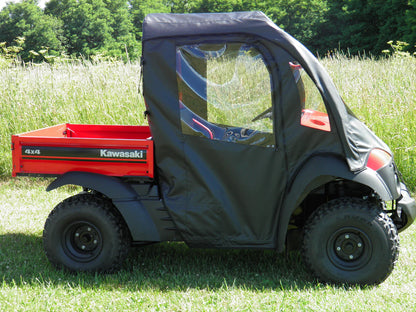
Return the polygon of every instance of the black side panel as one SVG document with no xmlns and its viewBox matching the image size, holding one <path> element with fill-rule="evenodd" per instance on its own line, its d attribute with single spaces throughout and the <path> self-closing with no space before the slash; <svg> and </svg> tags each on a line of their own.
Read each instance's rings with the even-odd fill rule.
<svg viewBox="0 0 416 312">
<path fill-rule="evenodd" d="M 76 185 L 95 190 L 103 194 L 112 199 L 113 203 L 122 215 L 131 233 L 133 241 L 145 241 L 154 242 L 162 240 L 153 220 L 133 188 L 128 184 L 123 183 L 120 179 L 115 178 L 93 173 L 81 172 L 69 172 L 58 178 L 49 185 L 47 191 L 53 190 L 61 186 L 71 184 Z"/>
<path fill-rule="evenodd" d="M 149 114 L 150 124 L 155 146 L 155 153 L 162 198 L 180 233 L 186 243 L 194 247 L 275 248 L 277 216 L 286 182 L 286 170 L 283 148 L 240 144 L 191 135 L 182 132 L 176 62 L 175 57 L 177 50 L 176 41 L 170 38 L 162 40 L 150 40 L 143 42 L 144 68 L 144 94 Z M 279 92 L 274 88 L 279 85 L 277 81 L 268 86 L 274 104 L 279 101 Z M 252 38 L 243 38 L 237 35 L 226 39 L 235 42 L 253 42 Z M 277 71 L 277 65 L 270 59 L 270 73 Z M 298 91 L 293 78 L 292 90 Z M 205 42 L 206 38 L 201 38 L 198 42 Z M 186 45 L 186 37 L 181 44 Z M 224 101 L 224 105 L 232 105 Z M 265 52 L 264 57 L 270 57 Z M 215 38 L 216 42 L 221 39 Z"/>
<path fill-rule="evenodd" d="M 185 149 L 189 170 L 183 181 L 188 190 L 187 205 L 182 209 L 171 209 L 171 213 L 186 242 L 195 247 L 237 247 L 274 248 L 278 210 L 285 185 L 284 175 L 285 171 L 281 169 L 282 159 L 282 154 L 270 149 L 230 143 L 209 141 L 203 142 L 196 137 L 188 137 Z"/>
</svg>

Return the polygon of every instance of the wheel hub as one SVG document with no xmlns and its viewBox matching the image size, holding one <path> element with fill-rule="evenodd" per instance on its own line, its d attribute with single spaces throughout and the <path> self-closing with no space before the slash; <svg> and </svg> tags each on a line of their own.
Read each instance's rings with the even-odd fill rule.
<svg viewBox="0 0 416 312">
<path fill-rule="evenodd" d="M 83 251 L 91 251 L 95 249 L 100 241 L 100 236 L 96 229 L 90 226 L 86 225 L 77 228 L 74 234 L 74 239 L 73 237 L 74 245 L 75 247 Z"/>
<path fill-rule="evenodd" d="M 340 229 L 331 235 L 328 241 L 327 248 L 327 253 L 329 258 L 334 265 L 343 270 L 356 270 L 361 268 L 367 264 L 371 257 L 373 248 L 371 241 L 365 232 L 358 228 L 352 227 L 345 227 Z"/>
<path fill-rule="evenodd" d="M 358 259 L 363 254 L 364 248 L 364 243 L 360 236 L 354 233 L 347 232 L 340 235 L 336 238 L 335 243 L 335 249 L 336 255 L 340 258 L 345 261 L 352 261 Z"/>
<path fill-rule="evenodd" d="M 76 261 L 83 262 L 87 262 L 91 261 L 96 258 L 101 251 L 103 243 L 101 233 L 99 229 L 91 223 L 86 221 L 79 221 L 71 224 L 65 229 L 63 239 L 63 245 L 65 253 L 71 258 Z"/>
</svg>

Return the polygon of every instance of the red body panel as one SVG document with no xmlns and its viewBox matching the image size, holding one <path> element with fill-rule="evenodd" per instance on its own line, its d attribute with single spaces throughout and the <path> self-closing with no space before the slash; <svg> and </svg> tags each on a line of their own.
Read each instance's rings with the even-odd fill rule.
<svg viewBox="0 0 416 312">
<path fill-rule="evenodd" d="M 325 113 L 308 109 L 303 109 L 302 111 L 301 124 L 303 126 L 311 128 L 328 132 L 332 131 L 331 130 L 329 119 L 328 115 Z"/>
<path fill-rule="evenodd" d="M 153 143 L 149 126 L 88 125 L 68 124 L 61 124 L 50 127 L 12 136 L 13 176 L 19 175 L 60 175 L 70 171 L 80 171 L 97 173 L 112 176 L 139 176 L 154 177 L 154 160 Z"/>
</svg>

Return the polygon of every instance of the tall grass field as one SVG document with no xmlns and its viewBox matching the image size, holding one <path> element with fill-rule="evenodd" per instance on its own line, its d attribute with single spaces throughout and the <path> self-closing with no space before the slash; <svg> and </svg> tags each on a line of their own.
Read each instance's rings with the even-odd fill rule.
<svg viewBox="0 0 416 312">
<path fill-rule="evenodd" d="M 146 123 L 143 117 L 144 107 L 143 98 L 138 94 L 139 78 L 139 64 L 125 64 L 117 62 L 79 63 L 75 62 L 53 66 L 45 64 L 23 67 L 19 66 L 0 69 L 1 82 L 0 87 L 0 176 L 9 176 L 11 172 L 11 161 L 10 138 L 11 134 L 16 134 L 62 123 L 120 124 L 138 125 Z M 411 57 L 392 57 L 376 61 L 371 59 L 347 58 L 340 55 L 330 58 L 325 58 L 321 60 L 333 79 L 346 103 L 360 119 L 366 123 L 374 132 L 388 144 L 393 151 L 396 162 L 408 185 L 412 190 L 416 190 L 416 175 L 412 174 L 415 163 L 416 147 L 416 59 Z"/>
<path fill-rule="evenodd" d="M 49 180 L 29 178 L 11 178 L 11 158 L 10 135 L 62 123 L 121 124 L 137 125 L 145 124 L 143 99 L 138 93 L 140 67 L 137 63 L 126 64 L 115 62 L 80 63 L 75 62 L 53 65 L 46 64 L 0 68 L 0 302 L 0 311 L 414 311 L 416 306 L 416 225 L 400 234 L 401 246 L 399 260 L 391 276 L 378 287 L 339 286 L 319 284 L 305 269 L 299 253 L 277 254 L 273 251 L 189 249 L 182 243 L 165 243 L 132 250 L 121 272 L 109 275 L 71 274 L 53 269 L 43 253 L 41 237 L 44 223 L 50 211 L 58 202 L 78 191 L 74 188 L 67 187 L 48 193 L 44 192 Z M 345 101 L 355 114 L 391 147 L 404 179 L 411 190 L 416 192 L 416 177 L 414 170 L 416 151 L 416 59 L 409 57 L 394 57 L 378 60 L 345 57 L 341 55 L 321 59 Z"/>
</svg>

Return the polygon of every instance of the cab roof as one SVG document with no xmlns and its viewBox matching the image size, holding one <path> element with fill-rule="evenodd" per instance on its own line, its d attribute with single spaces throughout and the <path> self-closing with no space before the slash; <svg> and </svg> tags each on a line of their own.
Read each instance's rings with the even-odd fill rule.
<svg viewBox="0 0 416 312">
<path fill-rule="evenodd" d="M 240 33 L 262 35 L 267 34 L 271 29 L 276 37 L 276 31 L 280 30 L 264 13 L 257 11 L 252 12 L 211 13 L 189 14 L 165 14 L 163 13 L 149 14 L 145 19 L 143 27 L 146 31 L 143 34 L 143 41 L 157 38 L 183 36 L 202 35 L 206 34 L 212 35 L 219 34 Z"/>
</svg>

